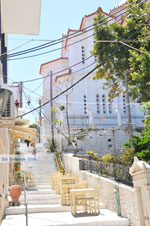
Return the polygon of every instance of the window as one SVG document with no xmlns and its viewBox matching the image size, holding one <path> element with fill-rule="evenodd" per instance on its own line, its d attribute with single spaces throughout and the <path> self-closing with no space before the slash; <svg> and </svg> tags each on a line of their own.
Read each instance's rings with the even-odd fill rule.
<svg viewBox="0 0 150 226">
<path fill-rule="evenodd" d="M 83 96 L 84 100 L 84 114 L 87 114 L 87 106 L 86 95 Z"/>
<path fill-rule="evenodd" d="M 97 56 L 95 54 L 94 57 L 95 62 L 97 62 Z"/>
<path fill-rule="evenodd" d="M 106 101 L 105 94 L 103 94 L 102 97 L 103 108 L 103 112 L 105 115 L 106 111 Z"/>
<path fill-rule="evenodd" d="M 84 65 L 85 61 L 85 47 L 83 46 L 81 48 L 82 58 L 82 62 Z"/>
<path fill-rule="evenodd" d="M 123 95 L 123 111 L 125 115 L 126 113 L 126 97 L 127 96 Z"/>
<path fill-rule="evenodd" d="M 110 98 L 108 98 L 108 108 L 110 115 L 112 112 L 112 104 Z"/>
<path fill-rule="evenodd" d="M 96 100 L 97 110 L 97 114 L 100 114 L 100 97 L 98 93 L 96 96 Z"/>
</svg>

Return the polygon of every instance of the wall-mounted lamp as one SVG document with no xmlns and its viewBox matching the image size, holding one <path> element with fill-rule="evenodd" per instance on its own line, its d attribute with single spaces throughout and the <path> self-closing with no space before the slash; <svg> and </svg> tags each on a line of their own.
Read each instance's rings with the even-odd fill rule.
<svg viewBox="0 0 150 226">
<path fill-rule="evenodd" d="M 6 113 L 5 112 L 6 108 L 9 97 L 13 94 L 10 90 L 2 88 L 0 88 L 0 114 Z"/>
</svg>

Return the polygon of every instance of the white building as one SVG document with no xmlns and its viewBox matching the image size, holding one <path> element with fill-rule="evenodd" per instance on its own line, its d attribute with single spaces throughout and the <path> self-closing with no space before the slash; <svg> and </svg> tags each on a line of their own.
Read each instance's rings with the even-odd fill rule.
<svg viewBox="0 0 150 226">
<path fill-rule="evenodd" d="M 92 80 L 92 78 L 95 74 L 95 71 L 90 74 L 75 86 L 65 93 L 54 100 L 53 104 L 56 110 L 54 118 L 61 120 L 61 124 L 67 129 L 66 113 L 65 112 L 67 106 L 68 112 L 69 124 L 71 128 L 92 127 L 96 128 L 113 127 L 117 127 L 122 125 L 126 126 L 128 122 L 126 99 L 125 95 L 121 95 L 110 103 L 108 97 L 108 91 L 103 89 L 104 80 Z M 53 98 L 76 82 L 91 71 L 97 65 L 97 60 L 95 56 L 91 56 L 90 50 L 92 50 L 94 41 L 93 36 L 93 19 L 97 13 L 95 12 L 89 15 L 86 15 L 82 18 L 79 30 L 74 30 L 68 29 L 67 34 L 62 36 L 63 41 L 62 46 L 61 57 L 48 62 L 41 65 L 40 72 L 43 77 L 43 103 L 47 102 L 50 99 L 51 87 L 50 73 L 52 73 L 52 86 Z M 140 106 L 136 103 L 131 102 L 131 108 L 132 122 L 133 126 L 142 126 L 141 118 L 143 118 L 143 113 L 138 110 Z M 44 119 L 42 123 L 42 133 L 44 133 L 44 141 L 50 134 L 50 124 L 47 119 Z M 43 110 L 44 114 L 50 121 L 51 117 L 51 103 L 44 105 Z M 100 8 L 98 10 L 111 18 L 112 18 L 113 10 L 110 11 L 111 15 L 106 13 Z M 64 105 L 65 109 L 63 114 L 59 107 Z"/>
</svg>

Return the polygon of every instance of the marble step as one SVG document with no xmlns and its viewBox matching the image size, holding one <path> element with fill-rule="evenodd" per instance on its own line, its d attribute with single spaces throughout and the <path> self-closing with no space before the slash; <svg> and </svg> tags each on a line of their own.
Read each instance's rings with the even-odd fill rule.
<svg viewBox="0 0 150 226">
<path fill-rule="evenodd" d="M 45 178 L 39 177 L 41 178 L 34 178 L 34 182 L 35 184 L 40 183 L 50 183 L 50 178 Z"/>
<path fill-rule="evenodd" d="M 46 199 L 48 200 L 42 199 L 44 200 L 28 200 L 28 205 L 38 205 L 53 204 L 60 204 L 61 202 L 61 200 L 59 199 Z M 20 200 L 20 205 L 24 205 L 24 200 L 22 200 L 21 202 Z"/>
<path fill-rule="evenodd" d="M 53 212 L 66 212 L 70 211 L 70 206 L 62 206 L 59 204 L 46 204 L 42 205 L 28 205 L 28 213 L 36 213 Z M 5 209 L 5 215 L 21 214 L 25 214 L 25 207 L 24 205 L 20 205 L 20 206 L 9 207 Z"/>
<path fill-rule="evenodd" d="M 60 195 L 56 194 L 43 194 L 45 195 L 41 194 L 38 194 L 38 190 L 37 193 L 30 195 L 29 195 L 27 191 L 27 199 L 28 201 L 35 200 L 50 200 L 55 199 L 53 200 L 59 199 L 60 201 Z M 21 195 L 19 199 L 20 201 L 24 200 L 24 195 Z"/>
<path fill-rule="evenodd" d="M 128 219 L 122 217 L 118 217 L 117 214 L 109 210 L 105 209 L 101 209 L 101 214 L 96 216 L 88 216 L 74 217 L 69 211 L 67 212 L 55 212 L 49 213 L 51 212 L 29 214 L 28 217 L 29 225 L 44 226 L 72 226 L 123 226 L 129 226 L 129 222 Z M 9 215 L 5 217 L 2 222 L 1 226 L 26 226 L 26 220 L 25 215 L 21 214 L 23 215 Z"/>
<path fill-rule="evenodd" d="M 49 175 L 54 172 L 57 172 L 57 169 L 50 170 L 45 168 L 46 169 L 41 169 L 27 168 L 21 168 L 21 171 L 30 172 L 32 172 L 34 174 L 49 174 Z"/>
<path fill-rule="evenodd" d="M 51 194 L 55 194 L 55 190 L 49 189 L 44 189 L 40 190 L 36 189 L 38 190 L 35 190 L 31 191 L 33 190 L 29 191 L 31 190 L 27 191 L 28 196 L 29 195 L 36 195 L 38 191 L 39 196 L 40 195 Z M 22 191 L 21 194 L 24 195 L 24 191 Z"/>
<path fill-rule="evenodd" d="M 44 174 L 41 172 L 40 173 L 34 174 L 34 179 L 41 179 L 42 178 L 50 180 L 50 173 Z"/>
<path fill-rule="evenodd" d="M 53 212 L 53 213 L 60 212 L 70 212 L 70 206 L 62 206 L 59 204 L 45 204 L 43 205 L 28 205 L 28 213 L 38 213 Z M 20 205 L 20 206 L 7 207 L 5 210 L 5 215 L 23 214 L 25 214 L 25 207 L 24 205 Z M 100 207 L 101 209 L 105 209 L 106 208 L 104 204 L 100 203 Z M 79 207 L 79 210 L 82 210 L 82 207 Z"/>
<path fill-rule="evenodd" d="M 38 190 L 52 189 L 49 182 L 49 185 L 48 183 L 44 184 L 45 183 L 41 184 L 37 184 L 36 187 Z"/>
</svg>

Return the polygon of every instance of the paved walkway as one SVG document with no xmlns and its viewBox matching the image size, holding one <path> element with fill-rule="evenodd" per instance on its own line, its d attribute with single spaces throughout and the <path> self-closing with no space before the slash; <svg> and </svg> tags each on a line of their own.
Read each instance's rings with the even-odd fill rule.
<svg viewBox="0 0 150 226">
<path fill-rule="evenodd" d="M 90 226 L 128 226 L 129 224 L 128 220 L 127 219 L 118 217 L 116 214 L 108 210 L 102 208 L 100 216 L 82 216 L 74 217 L 70 212 L 54 213 L 47 213 L 29 214 L 28 221 L 28 226 L 35 226 L 33 225 L 40 226 L 46 226 L 59 225 L 57 226 L 64 225 L 71 225 Z M 25 215 L 8 215 L 3 221 L 1 225 L 2 226 L 26 226 L 26 220 Z"/>
</svg>

